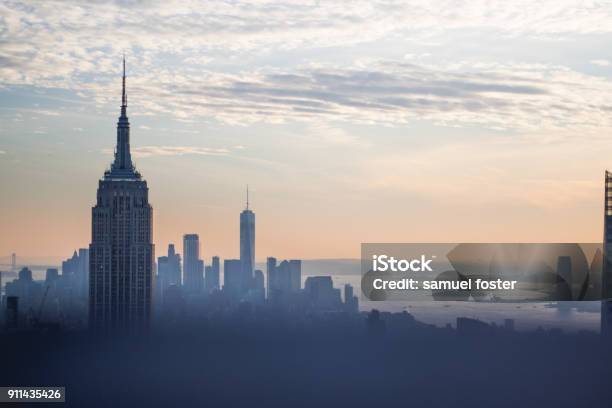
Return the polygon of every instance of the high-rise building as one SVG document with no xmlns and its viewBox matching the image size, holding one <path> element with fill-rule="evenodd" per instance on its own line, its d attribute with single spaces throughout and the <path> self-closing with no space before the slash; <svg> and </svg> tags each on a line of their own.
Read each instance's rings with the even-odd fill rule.
<svg viewBox="0 0 612 408">
<path fill-rule="evenodd" d="M 125 82 L 125 58 L 123 64 L 121 113 L 117 125 L 117 143 L 114 156 L 114 161 L 99 182 L 96 205 L 92 208 L 92 241 L 90 245 L 90 283 L 89 317 L 90 327 L 97 329 L 139 329 L 148 327 L 150 323 L 153 285 L 154 247 L 152 240 L 152 208 L 148 201 L 148 190 L 147 183 L 136 170 L 131 160 L 130 147 L 130 127 L 127 115 L 127 100 Z"/>
<path fill-rule="evenodd" d="M 262 271 L 258 269 L 254 271 L 254 283 L 253 288 L 258 291 L 264 291 L 264 275 Z"/>
<path fill-rule="evenodd" d="M 206 267 L 205 280 L 205 286 L 208 293 L 214 290 L 218 290 L 220 287 L 220 260 L 218 256 L 213 256 L 212 259 L 211 265 Z"/>
<path fill-rule="evenodd" d="M 301 289 L 301 260 L 289 260 L 289 290 L 292 292 L 299 292 Z"/>
<path fill-rule="evenodd" d="M 5 294 L 7 297 L 12 296 L 19 298 L 19 302 L 23 310 L 28 310 L 32 307 L 36 306 L 40 300 L 40 297 L 42 293 L 42 287 L 38 282 L 34 281 L 32 272 L 28 267 L 23 267 L 18 273 L 18 278 L 13 280 L 12 282 L 7 282 L 5 286 Z"/>
<path fill-rule="evenodd" d="M 242 264 L 240 260 L 234 259 L 226 259 L 224 262 L 224 284 L 223 291 L 228 294 L 231 299 L 236 301 L 241 299 L 244 294 L 242 290 L 243 277 L 242 270 Z"/>
<path fill-rule="evenodd" d="M 266 263 L 266 272 L 267 280 L 266 285 L 267 283 L 266 291 L 268 299 L 275 297 L 279 286 L 277 272 L 276 268 L 277 264 L 277 259 L 273 257 L 268 257 Z"/>
<path fill-rule="evenodd" d="M 157 272 L 159 285 L 158 292 L 161 297 L 159 300 L 162 301 L 165 289 L 172 285 L 181 286 L 181 261 L 180 254 L 176 253 L 174 244 L 169 244 L 167 256 L 158 257 L 158 268 Z"/>
<path fill-rule="evenodd" d="M 19 298 L 16 296 L 7 296 L 6 301 L 6 315 L 5 320 L 7 329 L 18 329 L 18 315 L 19 317 L 18 310 Z"/>
<path fill-rule="evenodd" d="M 86 299 L 89 294 L 89 250 L 82 248 L 77 251 L 74 251 L 73 256 L 62 262 L 62 278 L 64 281 L 64 285 L 70 288 L 71 293 L 81 298 Z"/>
<path fill-rule="evenodd" d="M 78 253 L 79 263 L 78 263 L 76 279 L 75 283 L 76 287 L 76 291 L 79 297 L 86 299 L 89 294 L 89 249 L 85 248 L 79 248 Z"/>
<path fill-rule="evenodd" d="M 248 293 L 247 298 L 250 302 L 257 304 L 262 304 L 265 300 L 265 290 L 264 275 L 262 270 L 256 269 L 253 275 L 253 283 L 251 288 Z"/>
<path fill-rule="evenodd" d="M 612 338 L 612 173 L 606 171 L 605 176 L 604 218 L 604 237 L 603 241 L 604 257 L 602 276 L 602 293 L 601 316 L 601 333 L 603 337 Z"/>
<path fill-rule="evenodd" d="M 52 285 L 56 283 L 59 279 L 59 273 L 57 268 L 48 268 L 46 271 L 45 284 L 48 285 Z"/>
<path fill-rule="evenodd" d="M 311 276 L 306 279 L 304 290 L 310 301 L 314 310 L 333 311 L 341 310 L 342 302 L 341 303 L 340 289 L 334 288 L 331 276 Z"/>
<path fill-rule="evenodd" d="M 346 304 L 353 296 L 353 286 L 347 283 L 347 284 L 344 285 L 344 300 Z"/>
<path fill-rule="evenodd" d="M 359 308 L 358 303 L 359 305 L 357 296 L 354 296 L 354 291 L 352 285 L 348 283 L 344 285 L 344 307 L 346 312 L 353 313 L 357 313 Z"/>
<path fill-rule="evenodd" d="M 285 260 L 277 265 L 277 260 L 271 257 L 267 259 L 268 293 L 268 298 L 273 299 L 285 296 L 292 293 L 298 293 L 301 289 L 301 260 Z"/>
<path fill-rule="evenodd" d="M 183 283 L 185 294 L 198 294 L 202 292 L 204 280 L 204 264 L 200 257 L 200 247 L 199 236 L 196 234 L 185 234 L 183 240 Z"/>
<path fill-rule="evenodd" d="M 246 208 L 240 213 L 240 258 L 242 274 L 241 281 L 241 290 L 244 295 L 252 286 L 253 273 L 255 265 L 255 214 L 249 208 L 249 191 L 247 185 L 247 193 Z"/>
</svg>

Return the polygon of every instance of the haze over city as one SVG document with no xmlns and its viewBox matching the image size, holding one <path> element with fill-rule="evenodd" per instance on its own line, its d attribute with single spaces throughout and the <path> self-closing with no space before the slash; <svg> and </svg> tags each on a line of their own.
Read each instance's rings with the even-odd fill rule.
<svg viewBox="0 0 612 408">
<path fill-rule="evenodd" d="M 272 254 L 281 258 L 357 258 L 360 242 L 493 241 L 596 242 L 602 237 L 603 169 L 612 166 L 611 116 L 612 72 L 612 5 L 564 1 L 493 3 L 358 1 L 347 8 L 343 2 L 208 2 L 197 7 L 170 2 L 99 4 L 78 3 L 69 9 L 56 2 L 11 2 L 0 3 L 0 226 L 0 255 L 64 257 L 90 242 L 90 219 L 98 180 L 113 158 L 122 55 L 126 54 L 133 155 L 138 169 L 147 179 L 153 209 L 154 241 L 160 254 L 169 242 L 180 243 L 184 233 L 195 232 L 201 236 L 204 256 L 237 257 L 238 212 L 244 208 L 246 184 L 251 187 L 251 205 L 257 214 L 257 260 Z"/>
</svg>

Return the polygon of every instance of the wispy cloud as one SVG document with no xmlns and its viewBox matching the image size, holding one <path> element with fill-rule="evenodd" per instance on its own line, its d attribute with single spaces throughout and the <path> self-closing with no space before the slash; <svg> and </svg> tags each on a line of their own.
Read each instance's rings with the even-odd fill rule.
<svg viewBox="0 0 612 408">
<path fill-rule="evenodd" d="M 595 60 L 591 60 L 590 62 L 595 65 L 607 67 L 607 66 L 611 66 L 612 64 L 609 60 L 601 59 L 597 59 Z"/>
<path fill-rule="evenodd" d="M 353 67 L 321 66 L 307 66 L 289 71 L 270 69 L 236 75 L 207 72 L 184 75 L 145 75 L 132 81 L 144 110 L 190 118 L 208 116 L 228 123 L 279 122 L 320 118 L 366 123 L 399 124 L 407 123 L 418 119 L 451 126 L 476 124 L 493 129 L 531 130 L 612 126 L 611 105 L 608 97 L 612 91 L 612 83 L 604 78 L 586 75 L 562 66 L 536 64 L 458 63 L 443 65 L 418 65 L 380 60 L 363 64 L 356 62 Z M 102 99 L 115 97 L 100 87 L 96 93 Z"/>
<path fill-rule="evenodd" d="M 142 146 L 140 147 L 136 147 L 132 149 L 132 154 L 138 158 L 142 158 L 156 156 L 171 156 L 194 155 L 219 156 L 227 155 L 230 150 L 223 148 L 213 148 L 189 146 Z"/>
<path fill-rule="evenodd" d="M 556 65 L 454 61 L 427 64 L 428 52 L 402 54 L 398 61 L 373 58 L 361 61 L 358 56 L 347 63 L 334 64 L 313 62 L 290 68 L 240 65 L 241 59 L 267 53 L 366 44 L 380 39 L 403 38 L 426 40 L 429 36 L 461 30 L 474 30 L 504 36 L 528 36 L 612 33 L 612 4 L 601 2 L 584 7 L 582 2 L 571 0 L 493 2 L 482 0 L 455 2 L 356 0 L 348 8 L 343 1 L 330 0 L 325 2 L 269 0 L 249 2 L 204 1 L 129 2 L 121 5 L 101 2 L 41 2 L 15 1 L 0 3 L 0 30 L 3 34 L 3 45 L 0 51 L 0 86 L 21 85 L 69 89 L 93 99 L 99 106 L 117 100 L 117 57 L 124 51 L 137 54 L 128 90 L 141 114 L 168 114 L 186 122 L 203 116 L 238 125 L 259 122 L 279 123 L 289 120 L 329 119 L 366 123 L 403 124 L 419 119 L 450 126 L 479 125 L 494 129 L 549 129 L 611 126 L 610 82 Z M 604 66 L 609 61 L 597 58 L 591 63 Z M 58 111 L 39 111 L 47 116 Z M 221 67 L 212 66 L 221 59 Z"/>
</svg>

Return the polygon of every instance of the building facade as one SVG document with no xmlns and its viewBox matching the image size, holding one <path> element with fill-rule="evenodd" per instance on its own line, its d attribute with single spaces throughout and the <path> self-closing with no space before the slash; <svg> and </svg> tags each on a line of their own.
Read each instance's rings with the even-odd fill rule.
<svg viewBox="0 0 612 408">
<path fill-rule="evenodd" d="M 602 291 L 601 314 L 601 333 L 603 337 L 612 338 L 612 247 L 612 173 L 606 171 L 605 176 L 605 189 L 604 212 L 604 229 L 603 250 L 604 258 L 602 274 Z"/>
<path fill-rule="evenodd" d="M 181 286 L 182 283 L 181 278 L 181 259 L 180 254 L 176 253 L 174 244 L 169 244 L 167 256 L 158 257 L 158 264 L 157 273 L 158 277 L 157 281 L 159 287 L 157 288 L 160 302 L 163 301 L 164 292 L 171 286 Z"/>
<path fill-rule="evenodd" d="M 240 245 L 241 279 L 241 290 L 242 294 L 246 294 L 253 284 L 253 274 L 255 266 L 255 213 L 249 209 L 249 203 L 248 186 L 247 188 L 247 195 L 246 208 L 240 213 Z"/>
<path fill-rule="evenodd" d="M 205 286 L 208 293 L 212 292 L 212 291 L 220 289 L 220 258 L 217 256 L 213 256 L 212 259 L 211 265 L 206 267 L 205 280 Z"/>
<path fill-rule="evenodd" d="M 200 245 L 199 236 L 196 234 L 186 234 L 183 238 L 183 267 L 184 275 L 183 280 L 184 290 L 186 294 L 199 294 L 202 292 L 204 284 L 204 264 L 200 257 Z"/>
<path fill-rule="evenodd" d="M 113 329 L 125 329 L 129 330 L 147 328 L 151 319 L 153 280 L 154 248 L 152 237 L 152 208 L 148 201 L 148 190 L 147 183 L 136 170 L 131 160 L 130 147 L 130 127 L 127 115 L 127 100 L 125 84 L 125 59 L 123 65 L 121 113 L 117 125 L 117 144 L 112 165 L 99 182 L 96 204 L 92 210 L 92 236 L 89 251 L 89 267 L 90 271 L 89 288 L 89 323 L 91 328 L 96 330 Z"/>
</svg>

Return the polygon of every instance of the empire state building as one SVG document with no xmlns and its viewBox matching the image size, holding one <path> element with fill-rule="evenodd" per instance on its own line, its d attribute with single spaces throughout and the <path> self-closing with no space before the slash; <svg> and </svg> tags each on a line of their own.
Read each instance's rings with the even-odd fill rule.
<svg viewBox="0 0 612 408">
<path fill-rule="evenodd" d="M 123 64 L 121 113 L 117 125 L 117 143 L 112 165 L 99 182 L 96 205 L 92 209 L 92 240 L 90 246 L 90 282 L 89 325 L 94 330 L 116 329 L 127 330 L 148 328 L 151 318 L 154 248 L 152 241 L 152 208 L 148 201 L 148 190 L 147 183 L 136 170 L 131 160 L 130 147 L 130 129 L 127 114 L 127 100 L 125 82 L 125 58 Z"/>
</svg>

